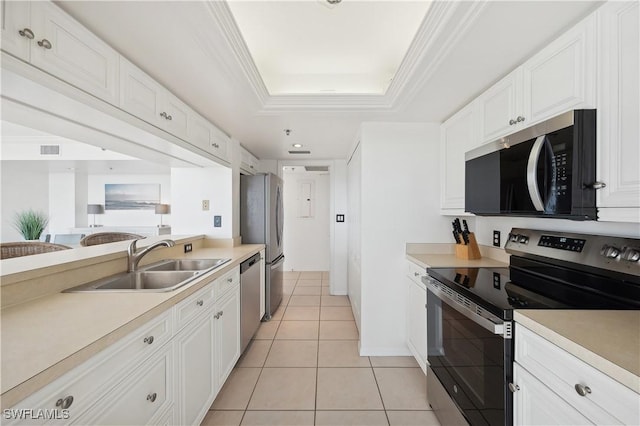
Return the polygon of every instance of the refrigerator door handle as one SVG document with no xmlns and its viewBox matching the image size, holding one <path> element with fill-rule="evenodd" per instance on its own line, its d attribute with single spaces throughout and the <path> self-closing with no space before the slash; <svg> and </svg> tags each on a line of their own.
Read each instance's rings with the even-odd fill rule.
<svg viewBox="0 0 640 426">
<path fill-rule="evenodd" d="M 283 255 L 275 262 L 271 264 L 270 269 L 273 270 L 277 269 L 283 263 L 285 259 L 284 255 Z"/>
</svg>

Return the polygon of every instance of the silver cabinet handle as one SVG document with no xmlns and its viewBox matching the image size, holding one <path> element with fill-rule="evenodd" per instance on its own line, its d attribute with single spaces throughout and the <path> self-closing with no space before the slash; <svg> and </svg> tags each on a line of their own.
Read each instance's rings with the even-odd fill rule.
<svg viewBox="0 0 640 426">
<path fill-rule="evenodd" d="M 203 302 L 204 303 L 202 299 L 200 300 L 199 300 L 195 303 L 199 306 L 203 306 Z"/>
<path fill-rule="evenodd" d="M 150 345 L 154 342 L 154 338 L 153 336 L 149 336 L 144 338 L 143 342 L 146 343 Z"/>
<path fill-rule="evenodd" d="M 219 144 L 215 143 L 212 143 L 212 146 L 217 149 L 219 148 Z"/>
<path fill-rule="evenodd" d="M 70 395 L 66 397 L 58 399 L 56 402 L 56 407 L 59 407 L 63 409 L 68 409 L 72 404 L 74 400 L 73 396 Z"/>
<path fill-rule="evenodd" d="M 223 311 L 219 311 L 219 312 L 216 313 L 218 314 L 214 315 L 215 320 L 216 319 L 218 319 L 223 315 Z"/>
<path fill-rule="evenodd" d="M 420 275 L 418 272 L 414 272 L 414 276 L 416 276 L 416 277 Z"/>
<path fill-rule="evenodd" d="M 28 28 L 24 28 L 24 29 L 18 31 L 19 35 L 26 38 L 31 40 L 34 39 L 35 36 L 33 32 Z"/>
<path fill-rule="evenodd" d="M 47 50 L 52 48 L 52 46 L 51 42 L 46 39 L 42 39 L 42 40 L 37 42 L 37 43 L 39 46 L 44 48 L 47 49 Z"/>
<path fill-rule="evenodd" d="M 222 317 L 224 312 L 222 311 L 219 312 L 220 317 Z"/>
<path fill-rule="evenodd" d="M 518 116 L 516 119 L 516 121 L 517 123 L 522 122 L 526 121 L 524 120 L 526 119 L 522 116 Z"/>
<path fill-rule="evenodd" d="M 514 393 L 520 390 L 519 386 L 513 383 L 509 383 L 508 385 L 509 389 L 512 393 Z"/>
<path fill-rule="evenodd" d="M 154 392 L 154 393 L 147 395 L 147 401 L 150 401 L 152 404 L 157 398 L 157 393 Z"/>
<path fill-rule="evenodd" d="M 509 125 L 515 125 L 517 122 L 515 120 L 511 119 L 509 121 Z"/>
<path fill-rule="evenodd" d="M 170 121 L 171 119 L 172 121 L 172 116 L 167 114 L 167 113 L 163 111 L 163 112 L 160 113 L 160 116 L 165 119 Z"/>
<path fill-rule="evenodd" d="M 591 389 L 587 386 L 582 385 L 580 384 L 576 384 L 574 387 L 576 391 L 579 395 L 584 397 L 585 396 L 592 393 Z"/>
<path fill-rule="evenodd" d="M 228 277 L 227 282 L 232 283 L 233 282 L 233 278 L 229 278 Z"/>
<path fill-rule="evenodd" d="M 167 115 L 167 120 L 171 121 L 172 120 L 172 116 L 171 115 Z"/>
</svg>

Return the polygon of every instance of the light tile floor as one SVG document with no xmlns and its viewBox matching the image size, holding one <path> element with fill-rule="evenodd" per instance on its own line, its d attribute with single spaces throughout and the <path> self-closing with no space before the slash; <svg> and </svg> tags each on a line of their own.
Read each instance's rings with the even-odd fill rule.
<svg viewBox="0 0 640 426">
<path fill-rule="evenodd" d="M 427 402 L 425 375 L 412 357 L 361 357 L 358 353 L 358 334 L 348 297 L 329 295 L 328 272 L 285 272 L 285 293 L 282 304 L 270 322 L 263 323 L 234 369 L 201 425 L 328 425 L 440 425 Z"/>
</svg>

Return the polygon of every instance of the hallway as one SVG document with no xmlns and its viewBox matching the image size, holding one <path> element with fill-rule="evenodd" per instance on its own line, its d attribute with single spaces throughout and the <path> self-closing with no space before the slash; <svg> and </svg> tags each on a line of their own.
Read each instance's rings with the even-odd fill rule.
<svg viewBox="0 0 640 426">
<path fill-rule="evenodd" d="M 262 323 L 256 335 L 234 369 L 204 420 L 202 425 L 439 425 L 427 402 L 425 375 L 412 357 L 359 357 L 358 352 L 358 333 L 347 296 L 329 296 L 328 272 L 285 272 L 284 297 L 280 307 L 270 322 Z"/>
</svg>

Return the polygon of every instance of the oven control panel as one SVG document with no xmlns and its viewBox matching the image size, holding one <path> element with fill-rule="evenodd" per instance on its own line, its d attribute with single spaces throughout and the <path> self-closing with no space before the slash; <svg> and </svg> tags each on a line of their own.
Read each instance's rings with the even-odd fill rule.
<svg viewBox="0 0 640 426">
<path fill-rule="evenodd" d="M 586 241 L 585 239 L 581 239 L 564 237 L 560 236 L 542 235 L 538 243 L 538 246 L 553 248 L 563 250 L 578 252 L 582 252 Z"/>
</svg>

